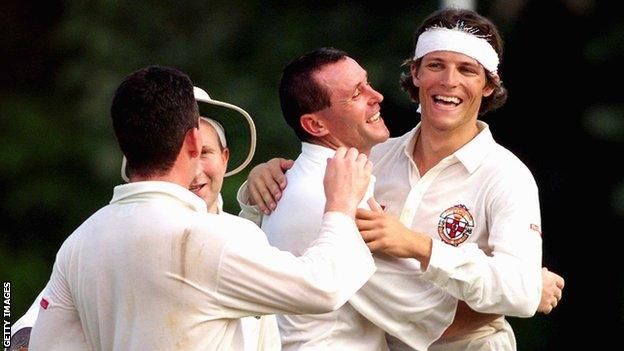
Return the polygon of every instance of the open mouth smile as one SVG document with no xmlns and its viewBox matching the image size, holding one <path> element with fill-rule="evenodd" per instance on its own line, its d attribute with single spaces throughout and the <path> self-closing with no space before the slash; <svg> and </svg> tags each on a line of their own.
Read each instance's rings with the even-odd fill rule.
<svg viewBox="0 0 624 351">
<path fill-rule="evenodd" d="M 434 94 L 433 99 L 435 103 L 444 106 L 450 106 L 455 107 L 459 105 L 464 101 L 460 98 L 453 96 L 435 95 Z"/>
<path fill-rule="evenodd" d="M 380 112 L 378 110 L 378 112 L 373 115 L 374 116 L 369 117 L 366 121 L 366 123 L 373 123 L 378 122 L 381 118 Z"/>
<path fill-rule="evenodd" d="M 198 184 L 191 184 L 191 186 L 189 188 L 190 191 L 195 193 L 196 192 L 200 191 L 207 183 L 200 183 Z"/>
</svg>

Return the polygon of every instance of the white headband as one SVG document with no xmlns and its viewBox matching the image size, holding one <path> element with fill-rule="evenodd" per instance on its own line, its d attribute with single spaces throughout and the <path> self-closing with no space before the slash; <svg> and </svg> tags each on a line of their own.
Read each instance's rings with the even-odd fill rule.
<svg viewBox="0 0 624 351">
<path fill-rule="evenodd" d="M 210 124 L 215 130 L 218 135 L 221 145 L 224 148 L 228 147 L 227 146 L 224 129 L 222 125 L 218 122 L 210 118 L 201 116 L 201 119 Z"/>
<path fill-rule="evenodd" d="M 416 60 L 434 51 L 451 51 L 461 53 L 473 58 L 492 74 L 496 74 L 499 62 L 499 58 L 497 53 L 488 41 L 473 34 L 460 27 L 451 29 L 438 27 L 431 27 L 420 35 L 417 42 L 414 59 Z"/>
</svg>

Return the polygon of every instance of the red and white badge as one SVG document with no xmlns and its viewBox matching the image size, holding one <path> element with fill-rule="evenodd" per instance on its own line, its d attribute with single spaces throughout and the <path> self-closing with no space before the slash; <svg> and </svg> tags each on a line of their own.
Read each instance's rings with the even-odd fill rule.
<svg viewBox="0 0 624 351">
<path fill-rule="evenodd" d="M 465 241 L 471 235 L 474 228 L 474 220 L 466 206 L 459 204 L 461 205 L 456 205 L 449 208 L 440 214 L 440 218 L 438 224 L 438 233 L 441 239 L 446 243 L 455 246 L 457 246 Z"/>
</svg>

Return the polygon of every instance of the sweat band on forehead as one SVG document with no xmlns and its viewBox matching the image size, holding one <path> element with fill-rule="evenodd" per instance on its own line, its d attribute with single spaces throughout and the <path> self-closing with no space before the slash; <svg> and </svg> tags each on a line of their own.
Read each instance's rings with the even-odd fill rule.
<svg viewBox="0 0 624 351">
<path fill-rule="evenodd" d="M 205 117 L 201 117 L 202 120 L 210 124 L 215 130 L 219 138 L 222 147 L 226 149 L 227 146 L 224 129 L 220 123 L 212 119 Z"/>
<path fill-rule="evenodd" d="M 439 27 L 432 27 L 420 34 L 416 46 L 414 59 L 416 60 L 421 58 L 427 54 L 436 51 L 451 51 L 460 53 L 468 56 L 478 61 L 487 70 L 492 74 L 496 74 L 499 62 L 498 54 L 486 39 L 481 38 L 461 27 L 451 29 Z"/>
</svg>

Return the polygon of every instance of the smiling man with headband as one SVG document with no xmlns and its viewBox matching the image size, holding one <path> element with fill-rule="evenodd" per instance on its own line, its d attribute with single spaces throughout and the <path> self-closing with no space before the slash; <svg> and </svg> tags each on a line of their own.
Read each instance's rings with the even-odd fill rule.
<svg viewBox="0 0 624 351">
<path fill-rule="evenodd" d="M 374 194 L 379 204 L 371 202 L 372 211 L 358 210 L 358 228 L 377 260 L 391 255 L 402 259 L 392 266 L 377 263 L 378 271 L 349 302 L 357 311 L 391 334 L 388 345 L 394 350 L 516 350 L 515 335 L 503 315 L 528 317 L 539 311 L 548 313 L 560 299 L 564 280 L 549 272 L 541 270 L 541 236 L 538 191 L 531 173 L 517 157 L 494 141 L 488 125 L 478 120 L 478 116 L 503 105 L 508 97 L 497 70 L 503 47 L 497 28 L 487 19 L 471 11 L 446 9 L 434 13 L 426 19 L 416 32 L 415 55 L 407 61 L 410 71 L 401 78 L 402 85 L 414 101 L 420 103 L 421 121 L 412 131 L 373 147 L 370 158 L 373 162 L 376 179 Z M 281 196 L 284 182 L 274 161 L 253 169 L 248 182 L 253 199 L 263 211 L 272 208 L 271 203 Z M 434 303 L 429 297 L 440 289 L 459 301 L 453 324 L 445 330 L 442 323 L 448 314 L 448 303 Z M 396 294 L 417 281 L 420 290 Z M 370 289 L 371 284 L 383 289 Z"/>
<path fill-rule="evenodd" d="M 431 346 L 429 350 L 516 350 L 515 334 L 502 315 L 529 317 L 537 311 L 542 296 L 541 237 L 538 189 L 531 173 L 517 157 L 494 141 L 488 125 L 478 120 L 478 116 L 503 105 L 508 97 L 497 70 L 502 54 L 502 41 L 496 27 L 487 19 L 471 11 L 448 9 L 433 13 L 415 33 L 417 40 L 414 58 L 408 61 L 410 72 L 402 77 L 401 83 L 412 99 L 420 103 L 421 121 L 410 133 L 377 146 L 371 154 L 377 179 L 375 195 L 386 211 L 358 211 L 358 226 L 372 251 L 419 260 L 423 271 L 422 278 L 445 290 L 460 301 L 454 324 L 446 332 L 443 338 Z M 545 299 L 551 308 L 557 304 L 563 285 L 562 279 L 558 291 Z M 545 277 L 545 286 L 554 284 L 554 277 Z"/>
</svg>

